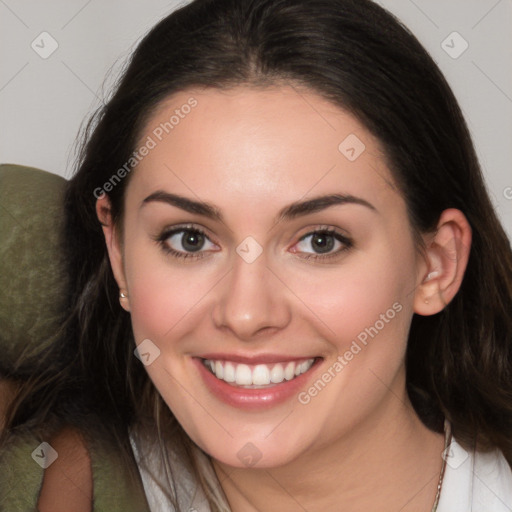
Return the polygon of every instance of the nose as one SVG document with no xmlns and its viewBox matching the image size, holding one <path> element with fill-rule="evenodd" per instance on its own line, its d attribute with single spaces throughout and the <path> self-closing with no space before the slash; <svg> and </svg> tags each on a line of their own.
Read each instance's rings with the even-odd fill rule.
<svg viewBox="0 0 512 512">
<path fill-rule="evenodd" d="M 271 334 L 287 326 L 291 318 L 289 294 L 284 283 L 268 265 L 266 256 L 264 251 L 255 261 L 249 263 L 235 253 L 233 268 L 226 277 L 218 290 L 219 296 L 213 310 L 213 321 L 216 328 L 230 331 L 238 340 L 247 341 L 256 340 L 264 333 Z"/>
</svg>

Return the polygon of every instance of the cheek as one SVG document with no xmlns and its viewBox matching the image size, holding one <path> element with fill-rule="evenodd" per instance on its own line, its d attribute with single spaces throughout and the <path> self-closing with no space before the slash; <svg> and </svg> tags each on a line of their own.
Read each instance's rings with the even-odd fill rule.
<svg viewBox="0 0 512 512">
<path fill-rule="evenodd" d="M 326 337 L 336 344 L 339 352 L 345 351 L 353 340 L 358 338 L 363 341 L 370 336 L 368 330 L 375 334 L 375 327 L 379 333 L 396 329 L 403 334 L 403 321 L 408 322 L 407 315 L 403 313 L 408 310 L 413 297 L 411 291 L 414 286 L 414 259 L 405 251 L 400 255 L 396 255 L 389 249 L 365 255 L 361 253 L 350 257 L 340 264 L 338 269 L 318 269 L 314 271 L 297 273 L 289 276 L 290 286 L 303 301 L 305 306 L 305 314 L 317 325 L 323 324 Z"/>
<path fill-rule="evenodd" d="M 321 278 L 304 275 L 295 285 L 303 287 L 298 294 L 307 292 L 307 307 L 315 314 L 310 314 L 309 319 L 321 328 L 332 349 L 332 355 L 319 379 L 328 385 L 313 383 L 310 388 L 304 389 L 299 401 L 307 406 L 310 418 L 322 417 L 326 410 L 331 411 L 324 427 L 328 440 L 339 435 L 340 428 L 351 428 L 363 417 L 375 409 L 394 386 L 403 366 L 412 311 L 411 288 L 413 284 L 413 262 L 409 256 L 395 256 L 390 252 L 380 252 L 378 258 L 366 258 Z"/>
<path fill-rule="evenodd" d="M 130 291 L 130 310 L 135 338 L 137 341 L 146 338 L 162 340 L 198 306 L 205 291 L 210 288 L 209 281 L 210 277 L 197 265 L 192 273 L 185 263 L 181 266 L 171 262 L 163 252 L 155 251 L 154 247 L 142 248 L 142 244 L 135 243 L 130 246 L 126 246 L 125 259 L 125 269 Z"/>
</svg>

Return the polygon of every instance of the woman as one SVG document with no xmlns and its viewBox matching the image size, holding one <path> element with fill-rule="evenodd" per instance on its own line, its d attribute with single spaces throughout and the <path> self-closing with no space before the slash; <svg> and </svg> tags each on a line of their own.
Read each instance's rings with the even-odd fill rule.
<svg viewBox="0 0 512 512">
<path fill-rule="evenodd" d="M 71 426 L 88 438 L 113 439 L 129 461 L 133 449 L 151 509 L 247 511 L 344 510 L 423 511 L 512 510 L 512 366 L 512 251 L 489 200 L 469 133 L 455 98 L 440 71 L 416 39 L 391 15 L 371 1 L 337 0 L 196 0 L 162 20 L 140 43 L 112 98 L 91 123 L 77 170 L 66 195 L 66 254 L 69 262 L 71 311 L 59 347 L 59 362 L 44 383 L 33 383 L 13 410 L 8 427 L 14 432 L 25 424 Z M 45 479 L 39 507 L 49 509 L 61 490 L 62 474 L 55 470 Z M 70 461 L 87 459 L 80 440 L 64 434 L 55 441 L 79 451 Z M 27 412 L 43 396 L 45 409 Z"/>
</svg>

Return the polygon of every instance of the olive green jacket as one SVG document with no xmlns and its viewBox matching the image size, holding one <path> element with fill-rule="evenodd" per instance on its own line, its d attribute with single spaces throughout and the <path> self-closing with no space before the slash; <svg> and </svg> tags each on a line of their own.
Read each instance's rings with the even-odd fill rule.
<svg viewBox="0 0 512 512">
<path fill-rule="evenodd" d="M 0 452 L 0 512 L 32 512 L 37 511 L 37 504 L 43 480 L 44 470 L 37 461 L 37 456 L 40 452 L 40 441 L 31 435 L 20 435 Z M 97 444 L 88 446 L 91 460 L 93 483 L 93 501 L 90 512 L 150 512 L 145 495 L 141 478 L 135 479 L 130 474 L 138 475 L 135 460 L 133 462 L 135 471 L 130 472 L 124 464 L 116 451 Z M 70 485 L 63 475 L 62 486 Z"/>
<path fill-rule="evenodd" d="M 62 269 L 58 236 L 63 217 L 62 203 L 66 179 L 38 169 L 12 164 L 0 164 L 0 379 L 21 380 L 30 374 L 30 362 L 52 343 L 62 314 L 65 280 Z M 92 465 L 93 487 L 93 502 L 91 510 L 95 512 L 150 512 L 136 463 L 130 472 L 116 450 L 97 443 L 88 446 Z M 20 435 L 6 447 L 0 450 L 0 512 L 35 512 L 45 470 L 38 464 L 41 441 L 29 434 Z M 69 484 L 63 475 L 63 488 Z M 139 476 L 135 481 L 131 474 Z"/>
</svg>

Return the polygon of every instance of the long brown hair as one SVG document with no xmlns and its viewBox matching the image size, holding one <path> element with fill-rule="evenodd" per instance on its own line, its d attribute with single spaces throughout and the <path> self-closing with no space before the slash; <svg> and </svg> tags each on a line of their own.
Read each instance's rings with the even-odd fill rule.
<svg viewBox="0 0 512 512">
<path fill-rule="evenodd" d="M 458 294 L 442 312 L 429 317 L 413 316 L 406 358 L 407 390 L 418 415 L 429 428 L 441 432 L 444 416 L 451 422 L 454 435 L 463 446 L 485 450 L 498 447 L 512 465 L 512 253 L 510 244 L 490 202 L 470 134 L 455 97 L 438 67 L 415 37 L 392 15 L 370 0 L 195 0 L 164 18 L 142 39 L 109 101 L 93 117 L 87 127 L 77 169 L 68 186 L 65 203 L 66 225 L 63 248 L 70 273 L 69 309 L 63 334 L 54 348 L 39 363 L 39 369 L 13 407 L 8 422 L 9 429 L 44 425 L 51 417 L 103 436 L 110 434 L 100 427 L 106 423 L 127 451 L 127 427 L 145 418 L 154 423 L 154 403 L 161 399 L 133 354 L 134 344 L 129 315 L 119 306 L 117 286 L 110 268 L 101 227 L 95 214 L 95 191 L 130 159 L 149 114 L 170 94 L 192 87 L 228 88 L 239 85 L 262 87 L 280 82 L 303 85 L 356 116 L 383 145 L 388 166 L 405 199 L 412 228 L 416 234 L 433 230 L 443 209 L 461 209 L 471 225 L 473 237 L 468 267 Z M 109 191 L 114 222 L 120 223 L 123 216 L 123 198 L 130 174 Z M 174 433 L 192 446 L 192 442 L 183 432 L 166 406 L 165 421 L 175 425 Z"/>
</svg>

